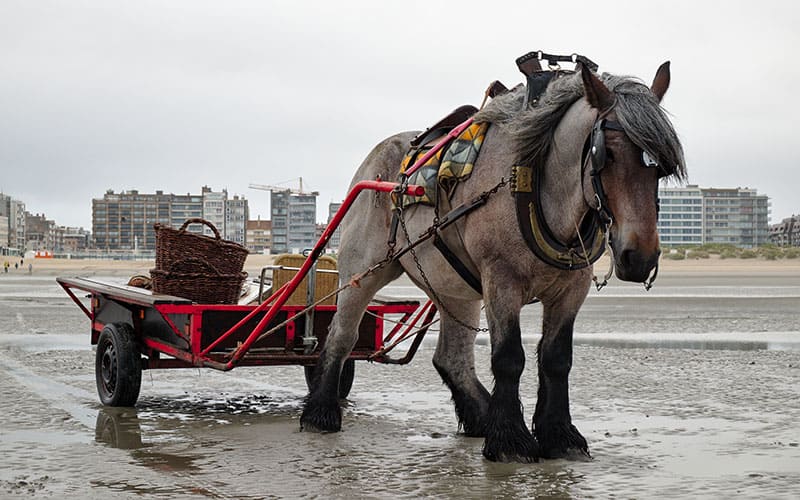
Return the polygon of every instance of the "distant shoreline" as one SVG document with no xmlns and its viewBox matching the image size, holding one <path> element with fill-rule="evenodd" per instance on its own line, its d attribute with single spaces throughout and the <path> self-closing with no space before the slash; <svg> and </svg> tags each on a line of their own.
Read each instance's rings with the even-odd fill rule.
<svg viewBox="0 0 800 500">
<path fill-rule="evenodd" d="M 16 270 L 12 265 L 7 274 L 0 272 L 0 280 L 4 276 L 18 276 L 29 274 L 27 269 L 29 262 L 33 267 L 33 275 L 62 276 L 132 276 L 138 274 L 149 275 L 149 270 L 154 267 L 154 260 L 137 260 L 65 259 L 25 259 L 23 266 Z M 662 258 L 660 262 L 659 274 L 707 273 L 712 274 L 787 274 L 800 276 L 800 259 L 765 260 L 760 258 L 754 259 L 721 259 L 713 254 L 710 258 L 700 259 L 689 259 L 677 261 Z M 256 277 L 264 266 L 272 264 L 275 256 L 259 254 L 254 254 L 247 257 L 245 269 L 251 277 Z M 608 257 L 604 256 L 595 265 L 595 272 L 605 272 L 609 267 Z"/>
</svg>

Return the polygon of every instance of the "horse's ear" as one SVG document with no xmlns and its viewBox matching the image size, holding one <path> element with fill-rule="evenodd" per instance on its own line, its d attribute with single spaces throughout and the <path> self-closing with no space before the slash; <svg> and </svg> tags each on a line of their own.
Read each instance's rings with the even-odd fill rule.
<svg viewBox="0 0 800 500">
<path fill-rule="evenodd" d="M 581 74 L 585 90 L 585 95 L 590 105 L 599 111 L 604 111 L 610 108 L 614 103 L 614 97 L 612 93 L 593 72 L 584 65 L 581 65 Z"/>
<path fill-rule="evenodd" d="M 663 98 L 670 84 L 670 61 L 665 61 L 658 69 L 653 82 L 651 86 L 651 90 L 660 102 Z"/>
</svg>

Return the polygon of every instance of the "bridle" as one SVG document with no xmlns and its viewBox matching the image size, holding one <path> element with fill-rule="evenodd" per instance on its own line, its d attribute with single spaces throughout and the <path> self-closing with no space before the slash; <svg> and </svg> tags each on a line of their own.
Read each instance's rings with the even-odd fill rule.
<svg viewBox="0 0 800 500">
<path fill-rule="evenodd" d="M 598 114 L 583 148 L 581 167 L 581 179 L 584 179 L 588 165 L 592 164 L 589 174 L 596 204 L 593 208 L 596 212 L 603 226 L 606 242 L 606 247 L 611 258 L 611 268 L 602 283 L 598 283 L 597 278 L 593 278 L 599 289 L 606 285 L 608 280 L 613 272 L 614 262 L 613 252 L 610 242 L 610 231 L 614 218 L 602 182 L 600 174 L 606 166 L 607 158 L 605 130 L 611 130 L 626 133 L 625 129 L 619 122 L 607 118 L 616 105 L 616 99 L 612 104 Z M 666 174 L 653 155 L 642 149 L 642 168 L 659 168 L 659 179 Z M 650 289 L 658 274 L 658 261 L 657 259 L 653 274 L 644 284 L 646 290 Z M 656 213 L 660 210 L 657 188 L 655 193 Z"/>
</svg>

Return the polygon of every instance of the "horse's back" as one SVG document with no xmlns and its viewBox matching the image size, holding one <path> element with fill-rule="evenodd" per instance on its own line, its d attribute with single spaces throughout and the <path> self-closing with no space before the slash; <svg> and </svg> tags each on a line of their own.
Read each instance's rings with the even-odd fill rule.
<svg viewBox="0 0 800 500">
<path fill-rule="evenodd" d="M 414 131 L 408 131 L 399 133 L 389 137 L 377 144 L 368 155 L 357 170 L 351 182 L 350 189 L 358 182 L 364 180 L 375 180 L 378 176 L 385 181 L 394 181 L 398 176 L 401 162 L 403 157 L 410 147 L 410 141 L 420 132 Z"/>
<path fill-rule="evenodd" d="M 377 255 L 385 256 L 391 219 L 392 203 L 388 193 L 377 193 L 363 192 L 356 200 L 352 208 L 345 217 L 342 224 L 340 255 L 340 265 L 351 265 L 355 268 L 361 266 L 374 264 L 370 261 Z M 384 181 L 394 181 L 398 178 L 402 159 L 410 146 L 410 142 L 417 133 L 412 131 L 399 133 L 384 139 L 373 148 L 356 171 L 351 182 L 350 189 L 359 181 L 380 179 Z"/>
</svg>

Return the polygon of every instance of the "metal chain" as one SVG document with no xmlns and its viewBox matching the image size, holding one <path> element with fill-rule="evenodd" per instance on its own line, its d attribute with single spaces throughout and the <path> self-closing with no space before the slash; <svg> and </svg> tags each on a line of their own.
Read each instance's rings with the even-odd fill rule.
<svg viewBox="0 0 800 500">
<path fill-rule="evenodd" d="M 410 251 L 415 264 L 426 287 L 430 294 L 431 294 L 438 309 L 446 314 L 458 324 L 468 329 L 478 332 L 487 332 L 488 328 L 476 328 L 464 322 L 455 316 L 447 307 L 433 288 L 427 276 L 422 267 L 416 252 L 413 248 Z M 410 241 L 409 235 L 404 218 L 402 209 L 398 213 L 400 224 L 403 230 L 406 240 Z M 436 226 L 432 226 L 431 229 L 435 230 Z"/>
<path fill-rule="evenodd" d="M 414 248 L 410 248 L 410 252 L 416 266 L 425 285 L 436 303 L 439 310 L 445 313 L 455 322 L 463 327 L 478 333 L 489 332 L 489 328 L 477 328 L 470 325 L 456 317 L 447 307 L 433 288 L 427 276 L 422 267 L 418 257 Z M 501 178 L 501 181 L 495 186 L 489 190 L 481 193 L 480 198 L 485 200 L 499 191 L 499 189 L 506 185 L 508 182 L 505 178 Z M 403 230 L 406 241 L 410 242 L 410 237 L 406 225 L 403 212 L 402 207 L 398 207 L 398 216 L 400 224 Z M 438 203 L 434 204 L 434 220 L 432 226 L 428 229 L 427 233 L 431 233 L 436 231 L 440 223 L 439 218 Z"/>
</svg>

